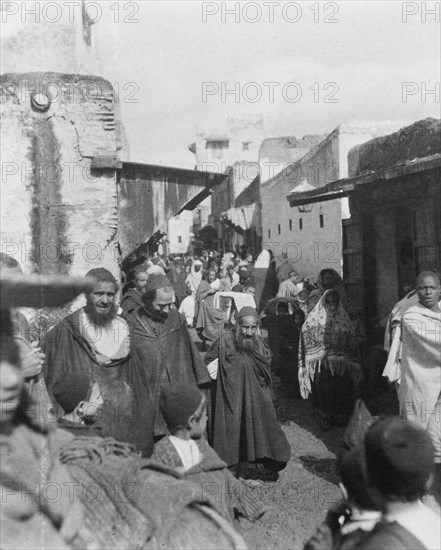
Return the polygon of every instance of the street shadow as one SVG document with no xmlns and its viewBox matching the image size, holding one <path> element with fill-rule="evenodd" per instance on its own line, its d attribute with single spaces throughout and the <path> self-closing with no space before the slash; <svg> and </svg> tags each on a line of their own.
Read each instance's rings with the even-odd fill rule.
<svg viewBox="0 0 441 550">
<path fill-rule="evenodd" d="M 340 480 L 337 459 L 333 458 L 321 458 L 309 455 L 299 456 L 298 458 L 306 470 L 315 475 L 320 477 L 333 484 L 338 485 Z"/>
</svg>

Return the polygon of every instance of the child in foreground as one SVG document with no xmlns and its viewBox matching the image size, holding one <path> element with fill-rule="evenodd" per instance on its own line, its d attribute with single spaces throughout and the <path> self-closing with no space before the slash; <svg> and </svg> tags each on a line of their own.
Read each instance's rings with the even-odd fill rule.
<svg viewBox="0 0 441 550">
<path fill-rule="evenodd" d="M 160 398 L 160 408 L 170 433 L 155 444 L 152 459 L 174 469 L 185 478 L 198 484 L 203 493 L 203 497 L 210 497 L 218 512 L 231 521 L 239 516 L 243 516 L 251 521 L 255 521 L 261 517 L 265 511 L 265 507 L 256 497 L 250 488 L 235 478 L 228 469 L 226 464 L 209 445 L 204 436 L 207 420 L 206 397 L 196 388 L 185 386 L 171 386 L 163 389 Z"/>
</svg>

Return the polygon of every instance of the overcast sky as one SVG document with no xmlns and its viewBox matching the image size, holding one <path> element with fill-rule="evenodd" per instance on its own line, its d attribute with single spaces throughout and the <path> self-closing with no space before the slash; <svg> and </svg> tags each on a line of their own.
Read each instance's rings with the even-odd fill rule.
<svg viewBox="0 0 441 550">
<path fill-rule="evenodd" d="M 431 116 L 439 118 L 440 45 L 439 2 L 363 1 L 314 2 L 304 0 L 296 2 L 254 2 L 144 1 L 130 2 L 121 0 L 116 11 L 115 1 L 100 2 L 104 14 L 91 30 L 100 39 L 102 75 L 113 82 L 119 82 L 123 119 L 129 140 L 131 160 L 184 167 L 194 167 L 194 156 L 188 150 L 188 144 L 194 141 L 196 127 L 222 127 L 228 115 L 259 114 L 264 115 L 266 135 L 270 137 L 331 132 L 339 123 L 393 120 L 413 121 Z M 239 96 L 221 94 L 236 87 Z M 438 96 L 426 93 L 436 87 Z M 427 12 L 438 6 L 438 15 Z M 204 87 L 211 95 L 202 96 Z"/>
<path fill-rule="evenodd" d="M 352 2 L 275 2 L 271 8 L 264 3 L 242 2 L 236 16 L 225 12 L 235 7 L 235 2 L 138 2 L 137 24 L 119 24 L 119 60 L 112 75 L 124 82 L 135 82 L 139 88 L 136 94 L 137 103 L 122 102 L 123 117 L 130 143 L 131 160 L 187 167 L 194 166 L 194 157 L 186 148 L 194 139 L 195 127 L 223 125 L 227 116 L 248 113 L 263 114 L 268 137 L 329 132 L 340 123 L 383 120 L 417 120 L 430 116 L 439 118 L 440 45 L 439 8 L 437 16 L 423 12 L 423 3 L 427 10 L 436 6 L 435 2 L 422 3 L 393 1 Z M 222 89 L 234 89 L 235 85 L 241 96 L 222 95 Z M 424 93 L 437 87 L 438 95 Z M 208 94 L 203 98 L 204 82 Z"/>
</svg>

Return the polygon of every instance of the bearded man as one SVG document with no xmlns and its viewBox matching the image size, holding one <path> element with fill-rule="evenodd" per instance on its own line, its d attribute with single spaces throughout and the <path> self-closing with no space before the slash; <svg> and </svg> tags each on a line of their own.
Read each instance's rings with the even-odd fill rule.
<svg viewBox="0 0 441 550">
<path fill-rule="evenodd" d="M 159 409 L 159 400 L 162 387 L 186 385 L 202 388 L 209 383 L 210 379 L 199 352 L 190 336 L 185 319 L 173 306 L 174 295 L 170 280 L 164 275 L 151 275 L 147 283 L 146 290 L 142 298 L 142 305 L 127 318 L 134 347 L 136 361 L 144 370 L 150 388 L 154 410 L 156 415 L 154 432 L 156 437 L 167 433 L 167 429 Z"/>
<path fill-rule="evenodd" d="M 129 289 L 124 295 L 120 305 L 123 311 L 123 316 L 126 317 L 141 305 L 141 300 L 143 293 L 144 293 L 148 278 L 147 270 L 143 266 L 139 266 L 139 267 L 135 269 L 134 282 L 134 287 Z"/>
<path fill-rule="evenodd" d="M 277 472 L 285 467 L 290 457 L 290 446 L 277 419 L 270 388 L 271 384 L 270 366 L 272 354 L 258 332 L 258 315 L 255 309 L 247 306 L 242 308 L 236 316 L 237 323 L 234 331 L 225 331 L 214 343 L 205 356 L 206 365 L 218 360 L 215 397 L 213 405 L 214 415 L 212 426 L 212 446 L 222 459 L 230 466 L 248 462 L 259 462 L 272 472 Z"/>
<path fill-rule="evenodd" d="M 95 283 L 91 291 L 86 294 L 86 306 L 66 317 L 48 333 L 44 346 L 44 351 L 47 359 L 44 374 L 49 393 L 60 417 L 64 416 L 66 412 L 57 400 L 57 395 L 62 395 L 66 377 L 87 380 L 90 389 L 96 383 L 100 390 L 102 405 L 97 419 L 93 427 L 102 436 L 110 436 L 116 439 L 134 444 L 146 457 L 150 455 L 153 445 L 153 415 L 147 381 L 143 370 L 134 359 L 129 336 L 129 330 L 126 321 L 117 314 L 116 294 L 118 290 L 118 285 L 113 275 L 103 267 L 88 271 L 86 278 L 91 278 Z M 65 397 L 62 403 L 66 406 Z"/>
</svg>

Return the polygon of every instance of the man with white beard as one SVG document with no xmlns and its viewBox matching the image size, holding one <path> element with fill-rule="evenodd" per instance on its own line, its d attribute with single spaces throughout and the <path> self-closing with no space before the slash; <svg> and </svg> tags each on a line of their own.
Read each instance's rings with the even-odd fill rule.
<svg viewBox="0 0 441 550">
<path fill-rule="evenodd" d="M 222 459 L 230 466 L 235 466 L 239 475 L 246 463 L 261 463 L 265 469 L 262 476 L 269 480 L 276 480 L 278 476 L 277 472 L 285 467 L 290 457 L 290 446 L 277 419 L 270 388 L 271 384 L 270 364 L 272 355 L 258 332 L 258 313 L 253 307 L 242 307 L 236 318 L 237 324 L 234 331 L 225 331 L 213 344 L 205 356 L 207 366 L 218 358 L 215 395 L 212 406 L 214 416 L 210 433 L 212 446 Z"/>
</svg>

